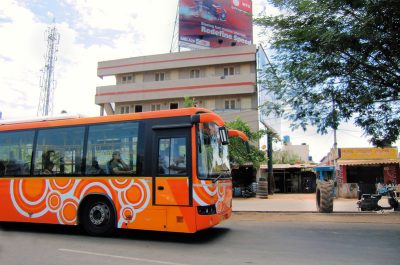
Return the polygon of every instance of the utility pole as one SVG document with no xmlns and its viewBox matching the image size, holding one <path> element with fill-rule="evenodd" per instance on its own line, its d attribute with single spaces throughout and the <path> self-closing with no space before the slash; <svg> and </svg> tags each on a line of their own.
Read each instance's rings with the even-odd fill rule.
<svg viewBox="0 0 400 265">
<path fill-rule="evenodd" d="M 45 55 L 45 66 L 41 70 L 40 86 L 41 90 L 37 113 L 37 116 L 47 116 L 53 114 L 53 101 L 54 91 L 56 86 L 54 78 L 54 68 L 56 60 L 56 53 L 58 52 L 58 48 L 60 37 L 60 35 L 57 30 L 53 20 L 53 25 L 46 30 L 47 49 Z"/>
<path fill-rule="evenodd" d="M 267 160 L 268 168 L 267 178 L 268 182 L 268 186 L 269 193 L 273 195 L 274 194 L 275 186 L 275 182 L 273 172 L 273 133 L 265 122 L 264 120 L 260 119 L 261 124 L 267 129 L 267 156 L 268 162 Z"/>
<path fill-rule="evenodd" d="M 336 169 L 337 161 L 337 130 L 335 125 L 336 121 L 336 116 L 335 103 L 335 99 L 333 95 L 332 96 L 332 108 L 333 122 L 332 126 L 333 130 L 334 141 L 333 146 L 334 151 L 333 164 L 335 167 Z"/>
<path fill-rule="evenodd" d="M 336 184 L 336 182 L 338 178 L 338 174 L 339 174 L 337 167 L 338 167 L 337 158 L 338 160 L 338 152 L 337 137 L 337 133 L 336 135 L 337 130 L 336 126 L 337 122 L 336 120 L 337 118 L 335 106 L 335 98 L 333 93 L 332 95 L 332 121 L 332 125 L 334 135 L 333 152 L 333 162 L 334 170 L 332 178 Z M 333 191 L 333 195 L 336 196 L 338 191 L 336 190 L 339 189 L 335 187 Z"/>
<path fill-rule="evenodd" d="M 275 182 L 273 172 L 273 160 L 272 162 L 273 156 L 273 135 L 268 128 L 267 139 L 267 147 L 268 165 L 268 175 L 269 189 L 269 193 L 273 195 L 274 194 L 275 186 Z"/>
</svg>

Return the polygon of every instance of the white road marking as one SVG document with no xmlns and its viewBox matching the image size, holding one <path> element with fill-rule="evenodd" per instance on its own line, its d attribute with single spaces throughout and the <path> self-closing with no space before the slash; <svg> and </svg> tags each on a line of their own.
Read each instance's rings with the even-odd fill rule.
<svg viewBox="0 0 400 265">
<path fill-rule="evenodd" d="M 124 256 L 115 255 L 107 254 L 92 252 L 84 251 L 69 249 L 58 249 L 59 251 L 66 252 L 81 254 L 91 255 L 96 256 L 114 258 L 121 259 L 138 261 L 141 262 L 154 263 L 158 264 L 175 265 L 189 265 L 187 264 L 177 263 L 165 261 L 155 260 L 139 258 Z"/>
</svg>

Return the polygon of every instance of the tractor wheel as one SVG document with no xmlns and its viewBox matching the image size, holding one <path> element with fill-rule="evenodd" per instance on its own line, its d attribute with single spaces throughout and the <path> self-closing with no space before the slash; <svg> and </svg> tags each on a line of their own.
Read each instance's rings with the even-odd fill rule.
<svg viewBox="0 0 400 265">
<path fill-rule="evenodd" d="M 334 187 L 334 181 L 319 181 L 317 185 L 316 197 L 317 211 L 321 213 L 332 213 L 333 211 L 333 207 Z"/>
</svg>

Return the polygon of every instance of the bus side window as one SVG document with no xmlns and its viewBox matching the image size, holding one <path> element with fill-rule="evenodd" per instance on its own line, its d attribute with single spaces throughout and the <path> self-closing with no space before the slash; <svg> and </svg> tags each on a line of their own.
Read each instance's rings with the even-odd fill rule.
<svg viewBox="0 0 400 265">
<path fill-rule="evenodd" d="M 117 174 L 128 175 L 137 174 L 137 160 L 138 144 L 139 122 L 135 121 L 130 121 L 126 122 L 118 122 L 106 124 L 94 125 L 89 125 L 86 165 L 86 174 L 89 175 L 119 175 Z"/>
<path fill-rule="evenodd" d="M 31 161 L 33 144 L 34 134 L 34 130 L 29 130 L 25 131 L 0 132 L 0 176 L 8 176 L 29 175 L 30 173 Z"/>
<path fill-rule="evenodd" d="M 60 128 L 40 129 L 38 133 L 37 144 L 35 159 L 35 175 L 68 175 L 81 174 L 81 168 L 83 153 L 84 134 L 85 128 L 82 126 L 76 126 L 78 127 Z"/>
</svg>

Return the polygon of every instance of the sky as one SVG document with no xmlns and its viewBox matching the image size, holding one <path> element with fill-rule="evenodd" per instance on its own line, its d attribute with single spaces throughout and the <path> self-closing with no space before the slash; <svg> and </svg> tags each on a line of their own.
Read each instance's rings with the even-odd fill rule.
<svg viewBox="0 0 400 265">
<path fill-rule="evenodd" d="M 54 95 L 54 113 L 60 113 L 63 109 L 69 113 L 79 113 L 88 116 L 99 116 L 100 108 L 94 103 L 96 87 L 115 83 L 113 78 L 99 79 L 96 74 L 98 61 L 146 55 L 166 53 L 170 51 L 177 8 L 178 0 L 56 0 L 1 0 L 0 11 L 0 89 L 0 111 L 4 119 L 36 117 L 40 93 L 40 75 L 45 63 L 44 57 L 46 50 L 46 29 L 54 23 L 60 35 L 60 40 L 55 68 L 56 89 Z M 317 162 L 326 155 L 333 144 L 333 131 L 321 137 L 313 128 L 308 128 L 305 132 L 301 130 L 291 131 L 288 121 L 282 120 L 281 136 L 289 134 L 292 144 L 308 143 L 313 160 Z M 366 147 L 370 145 L 359 129 L 351 123 L 340 125 L 337 135 L 338 147 Z M 253 13 L 255 17 L 262 12 L 274 13 L 278 12 L 261 0 L 253 0 Z M 258 28 L 254 28 L 254 43 L 265 45 L 268 39 Z M 396 145 L 400 145 L 399 140 Z"/>
</svg>

